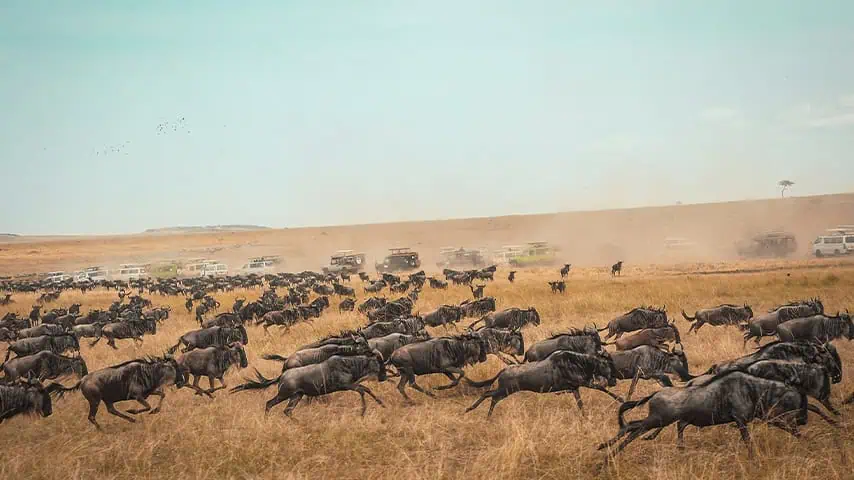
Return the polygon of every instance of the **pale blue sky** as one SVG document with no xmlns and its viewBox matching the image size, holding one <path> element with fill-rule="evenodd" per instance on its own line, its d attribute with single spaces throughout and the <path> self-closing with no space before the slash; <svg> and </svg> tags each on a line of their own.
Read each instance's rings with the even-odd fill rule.
<svg viewBox="0 0 854 480">
<path fill-rule="evenodd" d="M 772 197 L 781 178 L 795 180 L 794 195 L 854 190 L 854 1 L 721 0 L 529 1 L 141 1 L 0 1 L 0 161 L 4 204 L 0 218 L 0 233 L 121 233 L 168 225 L 250 223 L 282 227 L 511 214 Z M 157 124 L 183 117 L 190 132 L 157 135 Z M 115 145 L 124 145 L 121 153 L 94 154 Z"/>
</svg>

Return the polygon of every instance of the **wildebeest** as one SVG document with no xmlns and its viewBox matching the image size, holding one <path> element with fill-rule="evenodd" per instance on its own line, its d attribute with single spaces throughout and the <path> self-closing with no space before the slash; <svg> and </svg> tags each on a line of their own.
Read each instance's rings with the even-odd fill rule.
<svg viewBox="0 0 854 480">
<path fill-rule="evenodd" d="M 445 281 L 431 277 L 430 277 L 428 278 L 430 287 L 436 289 L 447 289 L 449 284 Z"/>
<path fill-rule="evenodd" d="M 630 311 L 611 320 L 606 327 L 597 331 L 608 331 L 605 341 L 615 335 L 617 340 L 625 333 L 648 328 L 656 328 L 667 327 L 670 323 L 668 320 L 665 307 L 661 309 L 656 309 L 652 307 L 638 307 Z"/>
<path fill-rule="evenodd" d="M 364 416 L 366 409 L 365 394 L 370 395 L 379 405 L 383 406 L 381 400 L 377 398 L 369 388 L 359 383 L 366 379 L 374 376 L 381 382 L 386 380 L 386 374 L 382 359 L 374 355 L 369 356 L 334 356 L 320 363 L 287 370 L 274 379 L 264 378 L 256 369 L 256 379 L 230 389 L 234 392 L 256 389 L 265 389 L 274 384 L 278 384 L 278 391 L 275 397 L 265 403 L 265 413 L 278 404 L 286 400 L 288 404 L 283 413 L 289 417 L 303 396 L 316 397 L 340 391 L 354 391 L 360 394 L 362 406 L 361 415 Z"/>
<path fill-rule="evenodd" d="M 256 320 L 256 325 L 263 324 L 264 332 L 267 333 L 270 326 L 278 326 L 285 327 L 286 330 L 295 324 L 300 320 L 300 312 L 295 308 L 290 307 L 280 310 L 274 310 L 266 313 Z"/>
<path fill-rule="evenodd" d="M 830 402 L 830 397 L 832 380 L 826 368 L 820 365 L 780 360 L 762 360 L 749 365 L 745 370 L 749 374 L 763 378 L 779 381 L 798 388 L 809 396 L 816 399 L 829 411 L 835 415 L 841 415 Z"/>
<path fill-rule="evenodd" d="M 610 343 L 605 343 L 605 345 L 615 345 L 618 351 L 630 350 L 639 346 L 646 345 L 658 348 L 664 348 L 667 342 L 673 342 L 681 345 L 681 338 L 678 329 L 672 322 L 669 326 L 658 328 L 650 328 L 641 330 L 636 333 L 616 340 Z"/>
<path fill-rule="evenodd" d="M 75 386 L 63 389 L 62 392 L 80 390 L 89 404 L 88 419 L 98 430 L 102 429 L 95 418 L 101 401 L 105 404 L 108 412 L 132 423 L 136 422 L 133 418 L 117 410 L 113 403 L 131 400 L 137 401 L 143 408 L 126 411 L 132 415 L 148 411 L 152 414 L 159 413 L 165 396 L 162 388 L 173 383 L 178 389 L 184 385 L 185 379 L 175 359 L 168 357 L 148 357 L 132 360 L 98 370 L 87 375 Z M 159 397 L 158 404 L 153 410 L 146 400 L 151 394 Z"/>
<path fill-rule="evenodd" d="M 42 324 L 37 326 L 18 330 L 17 335 L 17 339 L 37 337 L 44 335 L 59 335 L 65 333 L 65 329 L 61 325 L 51 324 Z"/>
<path fill-rule="evenodd" d="M 197 393 L 211 395 L 217 390 L 227 388 L 223 378 L 225 374 L 233 364 L 245 369 L 249 364 L 243 347 L 238 341 L 229 345 L 208 347 L 192 350 L 183 354 L 175 360 L 181 370 L 181 374 L 185 376 L 189 384 L 189 374 L 194 377 L 191 386 Z M 202 376 L 207 376 L 209 383 L 209 390 L 203 390 L 197 385 Z M 215 387 L 214 382 L 215 378 L 220 381 L 221 387 Z"/>
<path fill-rule="evenodd" d="M 105 324 L 103 323 L 95 323 L 91 324 L 86 324 L 76 325 L 72 327 L 71 332 L 78 340 L 82 338 L 100 338 L 102 335 L 102 329 Z"/>
<path fill-rule="evenodd" d="M 11 342 L 17 339 L 17 331 L 13 330 L 6 327 L 0 327 L 0 342 Z"/>
<path fill-rule="evenodd" d="M 239 315 L 231 312 L 218 313 L 215 317 L 203 321 L 202 328 L 206 328 L 214 326 L 227 326 L 231 327 L 244 324 L 244 322 Z"/>
<path fill-rule="evenodd" d="M 274 354 L 266 354 L 262 356 L 263 359 L 274 361 L 283 362 L 282 371 L 320 363 L 334 356 L 342 356 L 371 355 L 376 353 L 370 350 L 367 340 L 362 337 L 355 337 L 356 342 L 351 345 L 329 344 L 313 348 L 299 350 L 286 357 Z"/>
<path fill-rule="evenodd" d="M 534 306 L 524 310 L 516 307 L 512 307 L 499 312 L 489 313 L 473 323 L 467 328 L 471 329 L 479 323 L 483 322 L 485 327 L 506 328 L 504 329 L 518 330 L 529 324 L 537 326 L 541 323 L 540 317 Z"/>
<path fill-rule="evenodd" d="M 747 424 L 756 419 L 768 421 L 772 425 L 797 436 L 798 425 L 806 424 L 807 409 L 816 413 L 829 423 L 835 423 L 816 407 L 809 404 L 806 395 L 781 382 L 757 377 L 742 372 L 734 371 L 720 375 L 706 385 L 678 388 L 666 388 L 638 401 L 628 401 L 620 407 L 618 413 L 619 430 L 616 437 L 598 446 L 600 450 L 611 446 L 628 433 L 627 438 L 617 447 L 614 453 L 618 453 L 646 431 L 663 428 L 677 421 L 678 444 L 682 446 L 684 430 L 689 424 L 700 428 L 731 423 L 735 423 L 752 457 L 752 448 Z M 649 402 L 649 413 L 645 419 L 625 423 L 623 416 L 628 411 Z"/>
<path fill-rule="evenodd" d="M 476 335 L 468 334 L 449 337 L 441 337 L 407 345 L 395 350 L 388 362 L 396 368 L 400 374 L 401 378 L 397 388 L 406 401 L 412 402 L 404 390 L 407 384 L 413 388 L 429 396 L 435 396 L 430 392 L 425 390 L 416 383 L 416 376 L 429 374 L 440 373 L 446 375 L 452 382 L 448 385 L 435 388 L 439 390 L 455 387 L 465 375 L 463 368 L 467 365 L 484 362 L 489 351 L 489 347 L 484 339 Z"/>
<path fill-rule="evenodd" d="M 834 384 L 842 381 L 842 364 L 836 348 L 831 343 L 819 344 L 812 342 L 772 342 L 761 347 L 751 354 L 729 361 L 712 365 L 703 375 L 714 375 L 733 370 L 742 370 L 751 364 L 763 360 L 777 360 L 796 361 L 809 364 L 821 365 L 827 370 Z"/>
<path fill-rule="evenodd" d="M 551 289 L 552 294 L 553 293 L 565 293 L 566 288 L 566 284 L 565 281 L 560 280 L 562 281 L 549 281 L 548 283 Z"/>
<path fill-rule="evenodd" d="M 454 305 L 441 305 L 434 310 L 423 315 L 422 318 L 425 324 L 432 327 L 446 326 L 450 324 L 453 326 L 463 318 L 463 309 Z"/>
<path fill-rule="evenodd" d="M 379 292 L 388 285 L 387 282 L 381 279 L 376 281 L 363 288 L 366 293 L 375 293 Z"/>
<path fill-rule="evenodd" d="M 424 331 L 425 324 L 422 318 L 418 317 L 406 317 L 396 319 L 386 322 L 376 322 L 360 329 L 358 333 L 369 339 L 384 336 L 393 333 L 415 334 Z"/>
<path fill-rule="evenodd" d="M 490 296 L 472 301 L 466 300 L 459 305 L 463 310 L 465 316 L 468 317 L 481 316 L 496 310 L 496 299 Z"/>
<path fill-rule="evenodd" d="M 118 339 L 131 339 L 135 342 L 142 342 L 143 335 L 147 333 L 152 334 L 156 334 L 156 321 L 152 318 L 145 318 L 137 321 L 129 321 L 108 323 L 101 330 L 101 336 L 97 337 L 89 346 L 93 346 L 99 342 L 102 336 L 108 339 L 107 344 L 114 349 L 118 348 L 114 341 Z"/>
<path fill-rule="evenodd" d="M 21 414 L 32 414 L 47 417 L 52 414 L 52 406 L 51 393 L 61 390 L 62 386 L 58 384 L 51 384 L 46 387 L 42 386 L 40 382 L 28 379 L 20 379 L 19 381 L 11 384 L 0 385 L 0 424 L 5 420 Z"/>
<path fill-rule="evenodd" d="M 369 297 L 360 304 L 357 308 L 359 312 L 364 314 L 369 311 L 374 310 L 383 306 L 387 303 L 387 299 L 380 297 Z"/>
<path fill-rule="evenodd" d="M 571 268 L 571 264 L 564 264 L 564 265 L 560 270 L 560 275 L 562 279 L 566 278 Z"/>
<path fill-rule="evenodd" d="M 368 344 L 371 349 L 379 352 L 384 360 L 388 360 L 394 351 L 403 346 L 413 343 L 430 339 L 430 337 L 425 331 L 410 335 L 401 333 L 394 333 L 380 337 L 368 339 Z"/>
<path fill-rule="evenodd" d="M 798 318 L 803 318 L 824 313 L 823 305 L 819 299 L 813 299 L 807 301 L 795 302 L 778 307 L 765 314 L 757 316 L 749 320 L 747 324 L 741 327 L 745 330 L 744 337 L 744 347 L 747 341 L 753 338 L 756 344 L 759 345 L 763 336 L 773 336 L 777 334 L 777 328 L 781 323 Z"/>
<path fill-rule="evenodd" d="M 15 302 L 11 299 L 12 295 L 13 294 L 7 293 L 6 293 L 3 298 L 0 298 L 0 305 L 5 306 Z"/>
<path fill-rule="evenodd" d="M 777 328 L 777 333 L 780 340 L 785 342 L 802 341 L 814 341 L 825 343 L 843 337 L 851 340 L 854 336 L 854 324 L 848 312 L 833 317 L 822 315 L 817 315 L 809 317 L 790 320 L 782 323 Z"/>
<path fill-rule="evenodd" d="M 546 359 L 550 355 L 556 351 L 561 350 L 567 350 L 590 355 L 594 355 L 604 352 L 603 346 L 600 338 L 595 328 L 586 327 L 584 330 L 576 329 L 570 329 L 569 331 L 556 334 L 531 346 L 525 353 L 524 362 L 534 362 Z"/>
<path fill-rule="evenodd" d="M 9 345 L 3 363 L 0 368 L 8 361 L 11 354 L 14 353 L 18 357 L 32 355 L 41 351 L 49 351 L 56 354 L 62 354 L 69 350 L 79 351 L 80 347 L 76 337 L 70 334 L 61 334 L 57 335 L 47 335 L 17 340 Z"/>
<path fill-rule="evenodd" d="M 356 301 L 354 298 L 348 298 L 339 303 L 339 312 L 352 311 L 355 309 Z"/>
<path fill-rule="evenodd" d="M 621 260 L 611 266 L 611 274 L 612 276 L 621 275 L 622 265 L 623 267 L 623 261 Z"/>
<path fill-rule="evenodd" d="M 333 283 L 333 293 L 337 295 L 343 296 L 354 297 L 356 296 L 355 290 L 353 288 L 344 286 L 338 283 Z M 349 281 L 349 276 L 348 279 Z"/>
<path fill-rule="evenodd" d="M 619 351 L 611 354 L 617 368 L 617 378 L 624 380 L 632 379 L 632 383 L 627 394 L 627 400 L 630 399 L 639 379 L 653 379 L 659 382 L 663 387 L 669 387 L 673 385 L 667 374 L 675 374 L 684 382 L 695 378 L 689 372 L 688 360 L 683 350 L 674 348 L 668 352 L 651 346 L 644 345 L 627 351 Z"/>
<path fill-rule="evenodd" d="M 508 280 L 510 283 L 514 283 L 515 279 L 516 271 L 510 271 L 508 275 Z"/>
<path fill-rule="evenodd" d="M 366 314 L 368 318 L 371 322 L 386 321 L 410 314 L 413 306 L 413 301 L 407 297 L 402 297 L 389 302 L 374 310 L 370 310 Z"/>
<path fill-rule="evenodd" d="M 488 353 L 496 356 L 508 365 L 520 362 L 517 356 L 523 356 L 525 353 L 524 340 L 520 331 L 499 328 L 485 327 L 473 332 L 486 341 L 488 346 Z M 513 362 L 504 358 L 501 354 L 509 355 L 513 358 Z"/>
<path fill-rule="evenodd" d="M 467 413 L 475 409 L 488 397 L 492 401 L 486 418 L 490 418 L 497 403 L 512 394 L 522 391 L 529 391 L 538 393 L 557 392 L 570 392 L 577 393 L 582 386 L 602 391 L 616 398 L 612 393 L 608 392 L 605 386 L 614 386 L 616 382 L 614 364 L 608 355 L 589 355 L 566 351 L 558 351 L 541 361 L 510 366 L 502 370 L 493 378 L 480 382 L 466 381 L 470 385 L 476 387 L 486 387 L 498 380 L 498 387 L 486 392 L 465 411 Z M 578 409 L 582 410 L 581 396 L 577 396 Z"/>
<path fill-rule="evenodd" d="M 369 282 L 370 280 L 370 278 L 368 274 L 364 272 L 359 272 L 358 275 L 361 281 L 364 282 Z"/>
<path fill-rule="evenodd" d="M 186 333 L 180 337 L 175 345 L 169 348 L 168 353 L 173 354 L 182 344 L 186 346 L 181 352 L 186 352 L 198 348 L 203 348 L 213 346 L 225 346 L 237 341 L 244 345 L 248 345 L 248 337 L 245 327 L 241 326 L 232 327 L 212 327 L 191 331 Z"/>
<path fill-rule="evenodd" d="M 87 366 L 82 357 L 67 357 L 48 351 L 43 351 L 30 355 L 17 357 L 3 364 L 4 382 L 21 378 L 31 377 L 43 381 L 47 379 L 55 379 L 63 375 L 74 374 L 81 378 L 88 374 Z"/>
<path fill-rule="evenodd" d="M 485 285 L 473 286 L 475 285 L 469 285 L 469 287 L 472 293 L 474 299 L 478 299 L 483 298 Z"/>
<path fill-rule="evenodd" d="M 738 306 L 730 304 L 723 304 L 713 308 L 697 310 L 693 317 L 688 316 L 683 309 L 681 314 L 685 320 L 692 323 L 688 333 L 697 332 L 705 323 L 714 326 L 736 326 L 743 322 L 749 321 L 753 316 L 752 308 L 748 305 Z"/>
</svg>

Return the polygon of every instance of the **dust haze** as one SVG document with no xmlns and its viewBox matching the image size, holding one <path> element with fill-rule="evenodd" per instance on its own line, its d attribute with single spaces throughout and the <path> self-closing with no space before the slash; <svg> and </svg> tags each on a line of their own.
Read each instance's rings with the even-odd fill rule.
<svg viewBox="0 0 854 480">
<path fill-rule="evenodd" d="M 424 269 L 435 270 L 439 249 L 444 246 L 497 249 L 504 245 L 538 241 L 550 242 L 560 248 L 557 260 L 580 266 L 609 265 L 619 259 L 631 264 L 664 264 L 725 261 L 737 258 L 735 244 L 739 241 L 765 231 L 781 229 L 795 234 L 798 242 L 797 256 L 807 256 L 812 239 L 838 224 L 854 224 L 854 193 L 780 199 L 532 215 L 360 225 L 245 231 L 220 231 L 209 233 L 153 234 L 83 237 L 7 237 L 0 244 L 0 273 L 13 274 L 75 269 L 99 264 L 111 269 L 121 263 L 141 263 L 206 258 L 225 262 L 234 273 L 251 258 L 264 255 L 281 255 L 285 262 L 278 268 L 290 271 L 317 270 L 328 263 L 330 254 L 337 250 L 350 249 L 366 253 L 369 263 L 381 260 L 391 247 L 409 247 L 420 252 Z M 664 249 L 664 240 L 669 237 L 686 239 L 688 247 L 676 250 Z"/>
</svg>

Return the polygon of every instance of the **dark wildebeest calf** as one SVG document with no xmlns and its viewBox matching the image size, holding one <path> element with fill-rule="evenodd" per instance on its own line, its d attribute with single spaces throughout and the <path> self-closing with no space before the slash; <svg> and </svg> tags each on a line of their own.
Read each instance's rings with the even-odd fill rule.
<svg viewBox="0 0 854 480">
<path fill-rule="evenodd" d="M 233 364 L 245 369 L 249 364 L 243 347 L 238 341 L 226 346 L 215 346 L 192 350 L 178 357 L 176 362 L 189 383 L 189 374 L 194 377 L 190 387 L 200 394 L 212 395 L 217 390 L 227 388 L 223 378 L 225 374 Z M 203 390 L 197 385 L 202 376 L 207 376 L 209 383 L 209 390 Z M 214 387 L 214 379 L 220 380 L 221 387 Z"/>
<path fill-rule="evenodd" d="M 607 390 L 606 386 L 616 386 L 616 368 L 608 355 L 588 355 L 567 351 L 558 351 L 541 361 L 510 366 L 502 370 L 493 378 L 480 382 L 466 381 L 470 385 L 476 387 L 486 387 L 498 380 L 498 387 L 485 393 L 472 405 L 466 409 L 466 413 L 475 409 L 488 398 L 492 401 L 486 418 L 490 418 L 497 403 L 512 394 L 521 391 L 529 391 L 537 393 L 562 392 L 572 392 L 577 394 L 581 387 L 603 391 L 619 401 L 619 398 Z M 576 395 L 578 408 L 583 411 L 580 395 Z"/>
<path fill-rule="evenodd" d="M 286 400 L 288 404 L 284 412 L 289 418 L 303 396 L 316 397 L 340 391 L 354 391 L 360 394 L 362 407 L 361 413 L 363 417 L 366 411 L 365 393 L 369 395 L 382 407 L 382 401 L 377 398 L 369 388 L 360 384 L 363 380 L 374 376 L 381 382 L 386 380 L 386 372 L 381 358 L 373 356 L 334 356 L 320 363 L 287 370 L 274 379 L 264 378 L 256 369 L 256 379 L 230 389 L 234 392 L 256 389 L 265 389 L 274 384 L 278 384 L 278 392 L 274 398 L 266 402 L 265 413 L 278 404 Z"/>
<path fill-rule="evenodd" d="M 597 330 L 601 332 L 608 329 L 606 340 L 616 335 L 617 340 L 625 333 L 648 328 L 661 328 L 671 325 L 667 318 L 666 307 L 660 309 L 656 309 L 652 307 L 639 307 L 630 311 L 611 320 L 606 327 Z"/>
<path fill-rule="evenodd" d="M 366 340 L 360 337 L 356 337 L 356 343 L 349 345 L 329 344 L 307 349 L 301 349 L 286 357 L 274 354 L 268 354 L 262 355 L 262 359 L 274 361 L 283 362 L 282 372 L 290 369 L 303 367 L 308 365 L 319 364 L 334 356 L 340 356 L 371 355 L 376 353 L 371 351 Z"/>
<path fill-rule="evenodd" d="M 737 326 L 741 323 L 749 321 L 753 317 L 753 313 L 752 309 L 749 305 L 739 306 L 728 304 L 723 304 L 713 308 L 697 310 L 693 317 L 688 316 L 682 309 L 682 315 L 685 320 L 692 323 L 688 333 L 697 332 L 705 323 L 714 326 Z"/>
</svg>

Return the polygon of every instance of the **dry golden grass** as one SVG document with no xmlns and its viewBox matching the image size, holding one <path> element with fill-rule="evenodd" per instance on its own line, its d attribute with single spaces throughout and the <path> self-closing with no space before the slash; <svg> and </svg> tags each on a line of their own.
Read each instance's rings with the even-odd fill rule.
<svg viewBox="0 0 854 480">
<path fill-rule="evenodd" d="M 382 384 L 368 383 L 386 404 L 384 410 L 369 401 L 367 416 L 360 419 L 358 395 L 349 392 L 332 394 L 328 400 L 299 405 L 293 422 L 282 415 L 284 403 L 264 417 L 264 403 L 275 391 L 232 394 L 220 390 L 213 400 L 169 388 L 161 415 L 142 415 L 137 424 L 130 424 L 101 410 L 98 417 L 105 430 L 98 433 L 86 419 L 87 405 L 78 393 L 56 402 L 51 418 L 16 418 L 0 426 L 0 443 L 6 447 L 0 459 L 1 478 L 385 478 L 591 478 L 606 456 L 594 447 L 616 433 L 616 404 L 600 392 L 582 391 L 587 416 L 581 417 L 571 396 L 515 394 L 499 404 L 491 421 L 485 420 L 487 406 L 463 416 L 463 411 L 479 394 L 468 386 L 440 393 L 435 401 L 412 391 L 417 406 L 405 407 L 392 381 Z M 551 295 L 545 281 L 554 279 L 556 272 L 525 271 L 511 287 L 502 270 L 485 291 L 497 298 L 500 307 L 536 305 L 542 316 L 542 326 L 524 330 L 526 346 L 546 337 L 549 333 L 594 322 L 603 325 L 615 315 L 640 304 L 666 305 L 680 327 L 692 372 L 699 373 L 717 361 L 743 355 L 741 335 L 733 328 L 704 327 L 698 335 L 687 335 L 687 324 L 677 312 L 725 302 L 751 304 L 757 313 L 789 299 L 820 296 L 829 311 L 854 306 L 854 268 L 843 265 L 806 269 L 793 269 L 734 275 L 680 275 L 672 268 L 628 269 L 626 277 L 613 280 L 599 270 L 573 271 L 566 295 Z M 676 450 L 673 427 L 653 442 L 636 441 L 607 468 L 597 474 L 605 478 L 851 478 L 850 467 L 844 464 L 838 436 L 847 451 L 854 443 L 849 427 L 852 409 L 843 408 L 842 427 L 837 434 L 813 416 L 800 441 L 759 424 L 750 426 L 757 455 L 750 461 L 735 428 L 687 429 L 685 451 Z M 334 308 L 312 324 L 300 325 L 283 335 L 273 328 L 267 337 L 259 327 L 249 328 L 248 360 L 264 374 L 276 376 L 281 364 L 260 360 L 261 353 L 288 353 L 322 335 L 365 322 L 358 314 L 339 314 Z M 154 302 L 173 306 L 173 316 L 138 349 L 129 341 L 120 341 L 117 352 L 102 343 L 90 349 L 85 341 L 82 350 L 91 371 L 146 353 L 162 353 L 181 333 L 197 327 L 178 298 L 153 296 Z M 441 303 L 458 302 L 470 296 L 468 289 L 453 287 L 444 292 L 426 288 L 416 308 L 424 312 Z M 105 307 L 114 297 L 114 292 L 97 291 L 85 295 L 66 293 L 52 307 L 82 302 L 86 308 Z M 494 375 L 504 365 L 493 358 L 466 371 L 475 380 Z M 847 372 L 842 384 L 834 386 L 833 400 L 838 404 L 854 387 Z M 0 309 L 25 313 L 35 296 L 16 295 L 17 303 Z M 837 343 L 845 366 L 852 366 L 854 350 L 846 341 Z M 226 306 L 237 296 L 257 297 L 259 290 L 216 295 Z M 445 384 L 443 375 L 418 379 L 423 386 Z M 653 382 L 642 382 L 638 394 L 645 395 L 659 388 Z M 225 378 L 232 387 L 241 380 L 234 370 Z M 629 382 L 621 382 L 616 390 L 624 395 Z"/>
</svg>

